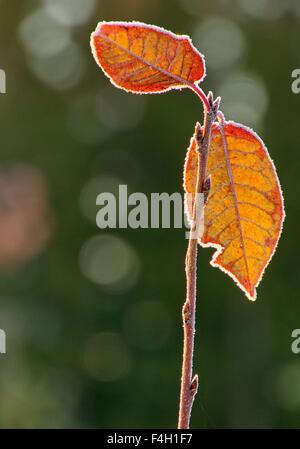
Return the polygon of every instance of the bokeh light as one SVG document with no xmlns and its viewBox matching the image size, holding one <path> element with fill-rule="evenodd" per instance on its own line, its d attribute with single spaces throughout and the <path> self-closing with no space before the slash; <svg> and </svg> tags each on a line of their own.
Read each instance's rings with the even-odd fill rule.
<svg viewBox="0 0 300 449">
<path fill-rule="evenodd" d="M 87 21 L 92 15 L 95 9 L 96 4 L 96 0 L 43 0 L 46 9 L 49 13 L 57 22 L 67 26 L 74 26 L 81 25 Z M 97 0 L 97 5 L 99 5 L 99 0 Z"/>
<path fill-rule="evenodd" d="M 132 287 L 137 281 L 140 269 L 140 261 L 136 251 L 124 239 L 112 234 L 105 233 L 105 234 L 95 236 L 90 238 L 82 247 L 79 258 L 80 267 L 84 275 L 90 280 L 112 292 L 123 292 Z"/>
<path fill-rule="evenodd" d="M 300 20 L 300 2 L 297 0 L 291 0 L 291 4 L 292 12 L 296 13 L 296 18 L 297 16 Z"/>
<path fill-rule="evenodd" d="M 275 0 L 238 0 L 241 10 L 254 18 L 264 20 L 277 20 L 281 18 L 289 9 L 290 3 L 289 1 Z"/>
<path fill-rule="evenodd" d="M 178 0 L 181 7 L 186 13 L 191 15 L 192 16 L 199 15 L 197 16 L 202 16 L 203 14 L 203 6 L 199 0 Z"/>
<path fill-rule="evenodd" d="M 259 129 L 260 126 L 268 107 L 269 99 L 267 89 L 263 81 L 256 75 L 246 72 L 232 72 L 220 84 L 218 91 L 222 99 L 222 109 L 227 119 L 231 119 L 257 129 Z"/>
<path fill-rule="evenodd" d="M 295 411 L 296 410 L 300 412 L 300 385 L 299 381 L 300 375 L 300 362 L 295 362 L 286 365 L 279 369 L 277 376 L 277 381 L 275 385 L 276 391 L 276 395 L 277 399 L 282 407 L 291 411 Z"/>
<path fill-rule="evenodd" d="M 53 219 L 48 202 L 48 190 L 47 183 L 43 175 L 37 168 L 24 164 L 13 164 L 0 172 L 0 267 L 8 269 L 16 269 L 31 259 L 42 251 L 48 241 L 53 228 Z"/>
<path fill-rule="evenodd" d="M 66 116 L 66 125 L 69 132 L 72 137 L 77 143 L 91 146 L 100 144 L 106 141 L 110 137 L 111 133 L 99 120 L 96 111 L 96 101 L 97 93 L 94 92 L 90 92 L 86 94 L 82 94 L 71 99 Z"/>
<path fill-rule="evenodd" d="M 21 42 L 27 52 L 28 51 L 32 56 L 39 57 L 49 57 L 61 52 L 71 43 L 71 35 L 70 30 L 60 25 L 49 15 L 45 9 L 41 8 L 31 13 L 23 19 L 19 26 L 19 35 Z"/>
<path fill-rule="evenodd" d="M 145 100 L 141 95 L 129 95 L 126 93 L 119 90 L 112 86 L 104 87 L 97 97 L 97 101 L 96 105 L 97 109 L 97 115 L 101 123 L 109 129 L 115 132 L 136 127 L 143 119 Z"/>
<path fill-rule="evenodd" d="M 197 48 L 200 48 L 202 53 L 206 56 L 206 61 L 208 70 L 223 70 L 237 63 L 245 53 L 246 47 L 246 42 L 244 34 L 238 25 L 233 21 L 229 19 L 220 17 L 209 17 L 199 24 L 194 31 L 192 36 L 193 42 Z"/>
<path fill-rule="evenodd" d="M 15 353 L 2 367 L 0 375 L 0 392 L 2 399 L 0 406 L 0 414 L 1 426 L 4 428 L 57 428 L 78 426 L 76 415 L 76 409 L 79 398 L 80 390 L 78 383 L 72 376 L 64 374 L 54 369 L 49 367 L 46 373 L 38 373 L 33 371 L 30 366 L 30 361 L 19 354 Z"/>
<path fill-rule="evenodd" d="M 89 338 L 82 349 L 81 363 L 83 368 L 87 374 L 97 381 L 102 382 L 112 382 L 117 381 L 127 376 L 131 370 L 132 358 L 129 349 L 124 339 L 120 334 L 109 332 L 101 332 Z"/>
<path fill-rule="evenodd" d="M 124 183 L 118 178 L 114 177 L 110 175 L 102 175 L 91 179 L 86 183 L 81 192 L 79 200 L 81 210 L 84 216 L 95 224 L 96 216 L 99 206 L 96 206 L 96 199 L 98 195 L 104 192 L 109 192 L 113 194 L 117 200 L 119 192 L 119 185 Z"/>
<path fill-rule="evenodd" d="M 48 58 L 32 58 L 30 65 L 35 75 L 46 84 L 53 88 L 60 90 L 70 89 L 80 82 L 85 72 L 85 59 L 80 48 L 76 43 L 73 42 L 64 49 L 64 50 Z"/>
<path fill-rule="evenodd" d="M 86 62 L 81 49 L 77 43 L 73 41 L 70 29 L 57 22 L 48 10 L 53 11 L 56 3 L 58 8 L 58 2 L 52 2 L 52 8 L 41 7 L 31 13 L 23 19 L 19 26 L 19 38 L 27 54 L 27 63 L 35 75 L 39 79 L 53 89 L 63 90 L 72 88 L 81 80 L 85 72 Z"/>
</svg>

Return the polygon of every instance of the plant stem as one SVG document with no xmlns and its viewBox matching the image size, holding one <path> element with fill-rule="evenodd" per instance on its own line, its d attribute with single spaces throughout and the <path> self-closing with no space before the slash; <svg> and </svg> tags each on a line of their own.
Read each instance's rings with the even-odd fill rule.
<svg viewBox="0 0 300 449">
<path fill-rule="evenodd" d="M 201 100 L 203 104 L 205 112 L 209 112 L 210 108 L 211 108 L 210 105 L 208 97 L 203 91 L 197 84 L 193 84 L 191 87 L 191 88 Z"/>
<path fill-rule="evenodd" d="M 209 108 L 204 107 L 204 125 L 202 129 L 198 123 L 195 133 L 195 137 L 197 142 L 198 158 L 198 168 L 196 188 L 194 197 L 193 208 L 193 216 L 185 262 L 186 282 L 186 299 L 182 311 L 184 335 L 181 385 L 178 429 L 188 429 L 190 424 L 190 420 L 193 402 L 198 388 L 198 374 L 193 375 L 193 361 L 194 345 L 195 323 L 196 301 L 197 254 L 197 237 L 194 235 L 197 228 L 197 219 L 198 215 L 197 210 L 198 205 L 197 194 L 205 192 L 206 169 L 212 124 L 215 120 L 219 105 L 219 98 L 213 102 L 213 97 L 211 93 L 207 96 Z"/>
</svg>

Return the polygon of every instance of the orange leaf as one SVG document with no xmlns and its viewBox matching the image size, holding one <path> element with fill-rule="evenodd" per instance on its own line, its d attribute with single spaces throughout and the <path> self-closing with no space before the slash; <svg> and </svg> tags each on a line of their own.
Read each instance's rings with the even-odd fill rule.
<svg viewBox="0 0 300 449">
<path fill-rule="evenodd" d="M 136 22 L 100 22 L 91 37 L 91 46 L 94 58 L 113 84 L 127 91 L 138 93 L 159 93 L 178 88 L 188 87 L 193 88 L 194 84 L 199 82 L 205 77 L 205 68 L 204 57 L 194 48 L 189 37 L 184 35 L 180 36 L 158 27 Z"/>
<path fill-rule="evenodd" d="M 208 157 L 206 173 L 210 178 L 210 190 L 207 202 L 204 208 L 204 233 L 199 239 L 200 245 L 204 247 L 213 247 L 217 249 L 211 261 L 212 266 L 216 266 L 233 278 L 250 300 L 256 300 L 256 289 L 275 250 L 281 233 L 282 225 L 285 216 L 281 189 L 274 166 L 262 141 L 252 130 L 233 122 L 226 122 L 224 127 L 217 123 L 213 125 Z M 193 137 L 186 157 L 184 175 L 184 185 L 186 193 L 194 193 L 196 184 L 198 157 L 195 137 Z M 187 211 L 190 219 L 191 211 Z"/>
</svg>

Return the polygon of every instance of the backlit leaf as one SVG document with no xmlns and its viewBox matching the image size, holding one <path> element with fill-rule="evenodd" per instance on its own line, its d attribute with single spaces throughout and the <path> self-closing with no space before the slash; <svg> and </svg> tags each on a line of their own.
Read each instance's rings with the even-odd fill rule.
<svg viewBox="0 0 300 449">
<path fill-rule="evenodd" d="M 283 199 L 280 186 L 274 166 L 264 145 L 260 138 L 250 129 L 233 122 L 226 122 L 224 128 L 216 122 L 213 126 L 207 165 L 206 175 L 210 177 L 210 190 L 207 202 L 204 208 L 204 233 L 199 239 L 200 246 L 217 248 L 213 256 L 211 264 L 218 267 L 234 279 L 250 300 L 256 300 L 256 288 L 276 248 L 281 232 L 284 215 Z M 186 157 L 184 177 L 184 185 L 186 193 L 195 193 L 198 160 L 195 137 L 193 137 Z"/>
<path fill-rule="evenodd" d="M 128 91 L 138 93 L 159 93 L 176 88 L 191 87 L 202 80 L 205 75 L 205 65 L 203 56 L 194 48 L 189 37 L 184 35 L 180 36 L 158 27 L 136 22 L 100 22 L 91 37 L 91 48 L 96 61 L 114 85 Z"/>
</svg>

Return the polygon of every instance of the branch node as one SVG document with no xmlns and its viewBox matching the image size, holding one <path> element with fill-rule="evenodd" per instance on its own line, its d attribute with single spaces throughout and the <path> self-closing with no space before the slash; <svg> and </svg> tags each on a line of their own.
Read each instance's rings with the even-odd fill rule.
<svg viewBox="0 0 300 449">
<path fill-rule="evenodd" d="M 190 303 L 187 299 L 184 304 L 182 310 L 182 315 L 184 324 L 189 324 L 191 321 Z"/>
<path fill-rule="evenodd" d="M 203 133 L 202 128 L 199 122 L 197 122 L 195 128 L 195 136 L 197 143 L 198 148 L 200 147 L 203 141 Z"/>
<path fill-rule="evenodd" d="M 220 104 L 221 100 L 221 98 L 222 97 L 218 96 L 213 103 L 212 108 L 214 111 L 215 115 L 216 115 L 219 109 Z"/>
<path fill-rule="evenodd" d="M 211 181 L 210 176 L 205 179 L 203 187 L 204 201 L 204 206 L 207 202 L 207 201 L 210 191 L 211 185 Z"/>
<path fill-rule="evenodd" d="M 210 91 L 209 90 L 207 97 L 210 107 L 211 109 L 213 106 L 214 101 L 213 98 L 213 93 Z"/>
<path fill-rule="evenodd" d="M 199 380 L 198 374 L 195 374 L 193 377 L 190 387 L 190 391 L 193 399 L 196 395 L 198 390 Z"/>
</svg>

